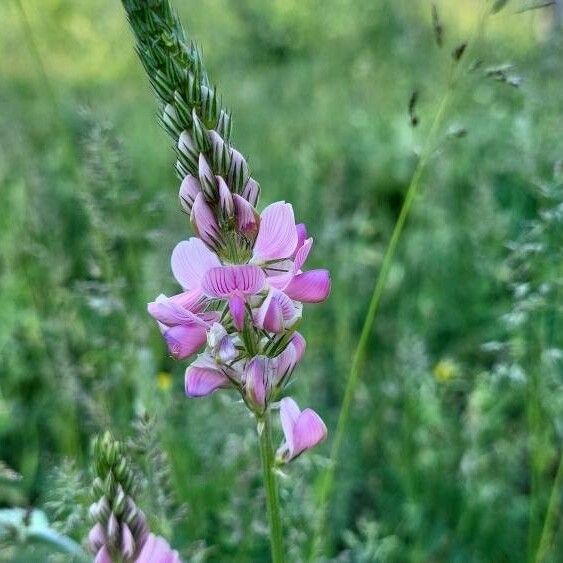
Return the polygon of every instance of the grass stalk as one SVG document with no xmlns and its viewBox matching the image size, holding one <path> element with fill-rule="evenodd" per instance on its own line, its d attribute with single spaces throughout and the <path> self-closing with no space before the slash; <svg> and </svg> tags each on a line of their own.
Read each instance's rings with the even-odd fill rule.
<svg viewBox="0 0 563 563">
<path fill-rule="evenodd" d="M 419 190 L 422 177 L 428 163 L 434 151 L 436 137 L 445 117 L 460 78 L 467 66 L 459 63 L 449 78 L 445 92 L 439 104 L 428 133 L 419 159 L 415 168 L 383 259 L 382 265 L 374 286 L 369 305 L 352 361 L 330 453 L 330 462 L 321 480 L 318 498 L 318 512 L 308 562 L 316 561 L 320 553 L 322 540 L 325 531 L 327 504 L 333 488 L 337 463 L 339 458 L 355 392 L 359 381 L 360 370 L 367 348 L 391 267 L 393 263 L 401 236 Z M 469 44 L 469 49 L 473 50 L 478 38 L 482 35 L 486 18 L 489 14 L 489 9 L 485 8 L 480 17 L 473 37 Z M 469 60 L 469 53 L 465 53 L 464 61 Z"/>
</svg>

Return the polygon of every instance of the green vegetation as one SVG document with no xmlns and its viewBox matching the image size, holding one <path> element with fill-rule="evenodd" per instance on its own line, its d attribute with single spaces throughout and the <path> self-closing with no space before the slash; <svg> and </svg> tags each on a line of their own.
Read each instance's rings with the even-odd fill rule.
<svg viewBox="0 0 563 563">
<path fill-rule="evenodd" d="M 269 556 L 265 502 L 254 426 L 233 396 L 223 393 L 201 402 L 184 397 L 183 363 L 171 360 L 145 307 L 158 293 L 176 291 L 169 270 L 170 250 L 191 231 L 179 208 L 170 141 L 157 124 L 154 99 L 138 60 L 120 2 L 113 0 L 7 0 L 0 5 L 0 351 L 0 561 L 44 561 L 50 552 L 67 561 L 90 529 L 91 437 L 108 429 L 127 445 L 141 485 L 136 499 L 155 533 L 163 534 L 188 561 L 267 561 Z M 437 135 L 383 292 L 378 317 L 369 339 L 334 479 L 326 523 L 326 555 L 334 561 L 556 561 L 563 548 L 562 443 L 563 439 L 563 41 L 551 7 L 516 14 L 527 3 L 514 0 L 488 20 L 484 36 L 470 43 L 461 61 L 473 70 L 458 85 Z M 333 274 L 333 293 L 326 305 L 309 308 L 303 330 L 309 347 L 297 374 L 296 398 L 321 413 L 329 428 L 328 443 L 289 466 L 280 480 L 288 561 L 302 561 L 310 551 L 318 500 L 350 366 L 383 256 L 434 116 L 456 66 L 451 52 L 473 37 L 478 15 L 474 5 L 462 0 L 435 2 L 443 31 L 441 48 L 433 30 L 431 2 L 406 0 L 179 0 L 175 3 L 188 34 L 200 44 L 211 81 L 217 83 L 234 120 L 233 136 L 262 186 L 262 205 L 278 199 L 290 200 L 316 240 L 311 266 L 328 266 Z M 33 543 L 20 531 L 27 506 L 49 542 Z M 419 94 L 409 117 L 411 92 Z"/>
</svg>

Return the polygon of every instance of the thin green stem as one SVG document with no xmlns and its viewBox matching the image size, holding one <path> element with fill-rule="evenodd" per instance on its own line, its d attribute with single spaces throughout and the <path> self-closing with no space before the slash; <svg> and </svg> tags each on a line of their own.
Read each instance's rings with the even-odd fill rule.
<svg viewBox="0 0 563 563">
<path fill-rule="evenodd" d="M 265 491 L 266 492 L 267 508 L 270 527 L 270 537 L 272 560 L 273 563 L 283 563 L 284 559 L 283 540 L 283 535 L 280 510 L 278 486 L 276 475 L 274 469 L 274 456 L 271 432 L 270 412 L 268 410 L 263 416 L 258 419 L 258 430 Z"/>
<path fill-rule="evenodd" d="M 544 561 L 550 548 L 550 545 L 554 530 L 554 524 L 558 510 L 561 488 L 561 482 L 563 478 L 563 453 L 562 453 L 552 488 L 548 507 L 543 526 L 539 546 L 536 553 L 535 559 L 535 563 L 540 563 Z"/>
<path fill-rule="evenodd" d="M 353 357 L 330 454 L 330 463 L 321 481 L 318 499 L 318 513 L 308 561 L 316 561 L 319 554 L 326 521 L 326 506 L 334 484 L 336 465 L 340 454 L 352 403 L 360 375 L 360 370 L 379 308 L 380 302 L 404 227 L 419 189 L 422 176 L 428 162 L 434 151 L 434 142 L 460 77 L 465 70 L 465 66 L 458 63 L 456 71 L 450 75 L 446 90 L 436 112 L 419 159 L 408 187 L 404 201 L 383 258 L 382 265 L 373 290 L 368 309 Z M 477 43 L 477 39 L 483 31 L 485 20 L 489 12 L 485 9 L 480 17 L 473 37 L 469 44 L 470 49 Z M 470 57 L 465 53 L 465 62 Z"/>
</svg>

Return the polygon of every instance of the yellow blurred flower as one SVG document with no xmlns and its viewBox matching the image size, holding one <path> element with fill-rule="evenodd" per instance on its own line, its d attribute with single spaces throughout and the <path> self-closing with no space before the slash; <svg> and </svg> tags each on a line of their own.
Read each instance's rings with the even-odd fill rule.
<svg viewBox="0 0 563 563">
<path fill-rule="evenodd" d="M 459 368 L 457 364 L 453 361 L 449 359 L 443 359 L 438 362 L 433 369 L 433 373 L 435 378 L 437 382 L 442 383 L 447 382 L 455 378 L 459 375 Z"/>
<path fill-rule="evenodd" d="M 172 384 L 172 377 L 170 373 L 166 372 L 159 372 L 156 377 L 157 381 L 157 386 L 163 391 L 168 391 L 170 388 Z"/>
</svg>

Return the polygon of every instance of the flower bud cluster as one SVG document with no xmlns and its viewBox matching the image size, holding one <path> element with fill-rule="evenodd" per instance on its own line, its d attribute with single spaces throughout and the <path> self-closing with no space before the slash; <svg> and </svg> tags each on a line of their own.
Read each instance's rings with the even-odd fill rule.
<svg viewBox="0 0 563 563">
<path fill-rule="evenodd" d="M 90 507 L 89 512 L 93 525 L 88 537 L 89 548 L 95 556 L 94 563 L 131 562 L 136 563 L 154 561 L 149 555 L 158 547 L 160 554 L 167 554 L 170 563 L 179 563 L 178 553 L 172 550 L 164 540 L 155 536 L 149 532 L 145 516 L 133 500 L 134 490 L 134 474 L 125 455 L 122 443 L 115 441 L 107 431 L 102 437 L 98 436 L 94 441 L 93 448 L 96 475 L 92 488 L 93 497 L 97 499 Z"/>
</svg>

